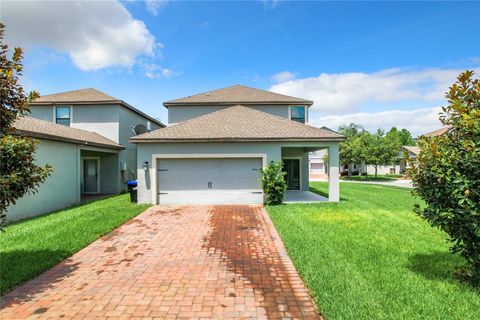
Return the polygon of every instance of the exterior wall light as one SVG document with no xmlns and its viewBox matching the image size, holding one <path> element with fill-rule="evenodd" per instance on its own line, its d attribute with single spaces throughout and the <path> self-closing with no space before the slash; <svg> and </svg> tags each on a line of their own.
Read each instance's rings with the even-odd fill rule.
<svg viewBox="0 0 480 320">
<path fill-rule="evenodd" d="M 148 161 L 145 161 L 143 165 L 143 169 L 146 171 L 150 170 L 149 169 L 149 165 Z"/>
</svg>

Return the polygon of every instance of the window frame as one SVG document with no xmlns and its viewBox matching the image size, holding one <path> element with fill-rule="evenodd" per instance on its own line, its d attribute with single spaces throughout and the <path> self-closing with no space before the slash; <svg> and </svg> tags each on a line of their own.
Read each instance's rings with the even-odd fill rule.
<svg viewBox="0 0 480 320">
<path fill-rule="evenodd" d="M 67 126 L 67 125 L 62 124 L 58 123 L 57 122 L 58 119 L 68 119 L 66 118 L 57 118 L 57 109 L 60 108 L 68 108 L 69 110 L 69 122 L 68 127 L 71 127 L 73 116 L 73 109 L 71 105 L 54 105 L 53 112 L 53 122 L 56 124 Z"/>
<path fill-rule="evenodd" d="M 303 105 L 289 105 L 288 112 L 288 116 L 289 120 L 291 120 L 300 123 L 307 124 L 308 122 L 308 110 L 307 106 Z M 304 122 L 302 122 L 292 119 L 292 108 L 301 108 L 303 107 L 304 109 Z M 300 119 L 299 117 L 298 119 Z"/>
</svg>

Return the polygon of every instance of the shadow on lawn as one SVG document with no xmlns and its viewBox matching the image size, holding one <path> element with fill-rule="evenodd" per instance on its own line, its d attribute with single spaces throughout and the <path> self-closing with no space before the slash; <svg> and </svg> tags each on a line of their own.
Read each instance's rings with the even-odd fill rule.
<svg viewBox="0 0 480 320">
<path fill-rule="evenodd" d="M 310 186 L 309 189 L 309 191 L 315 193 L 328 199 L 328 192 L 326 192 L 318 188 Z M 340 198 L 341 201 L 348 201 L 348 199 L 341 195 Z"/>
<path fill-rule="evenodd" d="M 0 270 L 2 271 L 0 276 L 1 284 L 0 288 L 2 293 L 0 308 L 5 307 L 13 303 L 18 303 L 24 301 L 28 301 L 35 295 L 51 287 L 55 284 L 66 278 L 71 273 L 78 268 L 78 263 L 73 263 L 71 259 L 62 260 L 72 254 L 66 251 L 60 250 L 18 250 L 10 252 L 0 252 Z M 52 268 L 42 273 L 41 272 L 51 267 Z M 18 284 L 25 284 L 15 288 Z"/>
<path fill-rule="evenodd" d="M 458 275 L 458 272 L 463 266 L 460 258 L 447 252 L 435 252 L 430 254 L 417 254 L 410 258 L 410 262 L 408 266 L 410 270 L 430 280 L 438 280 L 465 285 L 475 290 L 479 290 L 472 286 Z"/>
</svg>

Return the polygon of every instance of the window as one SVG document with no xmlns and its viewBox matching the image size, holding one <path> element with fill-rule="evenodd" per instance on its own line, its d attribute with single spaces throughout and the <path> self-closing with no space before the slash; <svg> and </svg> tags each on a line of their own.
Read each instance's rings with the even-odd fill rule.
<svg viewBox="0 0 480 320">
<path fill-rule="evenodd" d="M 71 115 L 70 114 L 70 107 L 68 106 L 57 106 L 55 109 L 55 121 L 56 123 L 61 125 L 70 126 Z"/>
<path fill-rule="evenodd" d="M 290 108 L 290 119 L 301 123 L 305 123 L 305 107 L 303 106 L 293 106 L 291 107 Z"/>
</svg>

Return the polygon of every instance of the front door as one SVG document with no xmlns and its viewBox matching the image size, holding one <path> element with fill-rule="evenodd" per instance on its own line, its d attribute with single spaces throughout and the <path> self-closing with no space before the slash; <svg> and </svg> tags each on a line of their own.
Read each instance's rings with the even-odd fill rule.
<svg viewBox="0 0 480 320">
<path fill-rule="evenodd" d="M 83 184 L 84 188 L 83 193 L 89 194 L 94 193 L 98 193 L 99 191 L 98 187 L 99 183 L 98 178 L 98 159 L 83 159 Z"/>
<path fill-rule="evenodd" d="M 285 178 L 287 182 L 287 189 L 290 190 L 300 190 L 300 159 L 283 159 L 283 171 L 287 173 L 286 174 Z"/>
</svg>

